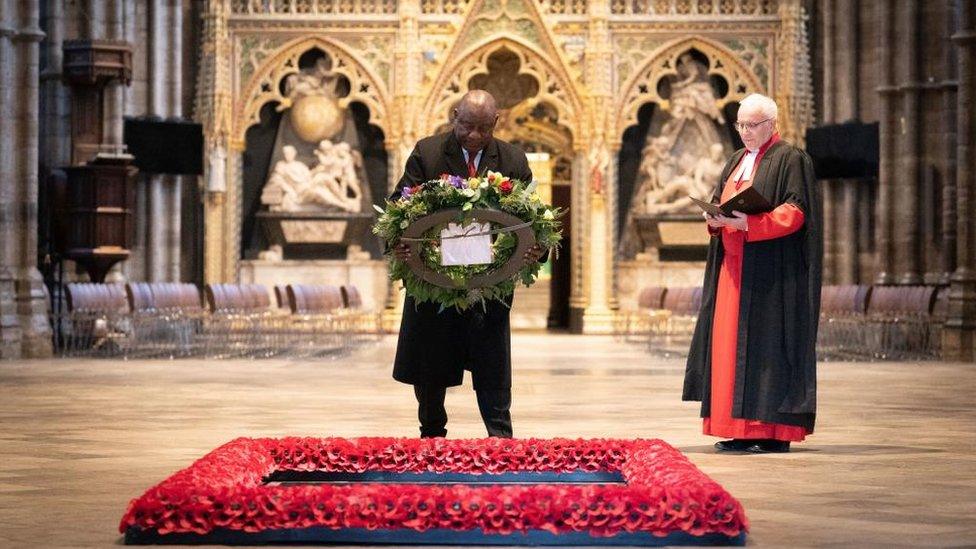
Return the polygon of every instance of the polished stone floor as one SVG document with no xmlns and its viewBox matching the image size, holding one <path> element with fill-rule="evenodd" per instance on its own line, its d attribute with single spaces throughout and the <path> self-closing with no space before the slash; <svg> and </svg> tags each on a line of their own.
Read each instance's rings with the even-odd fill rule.
<svg viewBox="0 0 976 549">
<path fill-rule="evenodd" d="M 819 431 L 789 455 L 716 455 L 710 439 L 701 435 L 696 404 L 680 402 L 682 361 L 648 357 L 640 348 L 601 337 L 530 334 L 513 335 L 515 366 L 514 425 L 518 437 L 659 437 L 676 446 L 742 501 L 752 525 L 749 545 L 769 547 L 859 547 L 976 546 L 976 367 L 972 364 L 910 363 L 825 363 L 821 368 Z M 102 547 L 120 544 L 117 524 L 129 500 L 214 447 L 237 436 L 362 436 L 367 435 L 412 436 L 416 433 L 412 392 L 388 377 L 395 340 L 390 339 L 338 361 L 265 360 L 203 361 L 46 360 L 0 363 L 0 547 Z M 477 437 L 483 434 L 470 384 L 448 392 L 449 437 Z"/>
</svg>

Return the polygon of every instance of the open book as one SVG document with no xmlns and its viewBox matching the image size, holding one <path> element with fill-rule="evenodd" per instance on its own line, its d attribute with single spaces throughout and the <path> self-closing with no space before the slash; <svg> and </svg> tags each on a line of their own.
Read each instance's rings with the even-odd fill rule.
<svg viewBox="0 0 976 549">
<path fill-rule="evenodd" d="M 749 215 L 771 211 L 772 207 L 765 197 L 752 187 L 748 187 L 722 204 L 715 204 L 698 199 L 694 197 L 689 198 L 704 211 L 714 216 L 722 215 L 727 216 L 732 216 L 732 211 L 739 211 Z"/>
</svg>

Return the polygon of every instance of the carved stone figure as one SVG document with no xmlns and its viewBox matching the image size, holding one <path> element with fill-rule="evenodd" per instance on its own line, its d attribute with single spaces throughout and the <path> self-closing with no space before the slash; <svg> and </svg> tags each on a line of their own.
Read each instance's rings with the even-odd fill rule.
<svg viewBox="0 0 976 549">
<path fill-rule="evenodd" d="M 272 211 L 287 212 L 330 211 L 339 210 L 351 212 L 361 212 L 362 191 L 357 174 L 357 166 L 360 162 L 358 154 L 346 143 L 335 144 L 324 139 L 314 151 L 318 164 L 310 169 L 307 165 L 296 158 L 297 150 L 288 144 L 282 147 L 283 159 L 277 162 L 262 192 L 261 201 Z"/>
<path fill-rule="evenodd" d="M 262 191 L 261 202 L 269 206 L 271 211 L 298 211 L 299 207 L 304 201 L 302 197 L 311 184 L 311 171 L 304 163 L 296 159 L 297 152 L 294 147 L 287 145 L 282 148 L 283 158 L 276 163 L 272 173 Z"/>
<path fill-rule="evenodd" d="M 669 213 L 690 210 L 693 206 L 690 196 L 706 201 L 712 192 L 724 166 L 725 158 L 724 146 L 720 143 L 715 143 L 709 148 L 710 156 L 698 160 L 691 175 L 681 175 L 672 179 L 661 188 L 649 192 L 646 196 L 646 209 L 648 213 Z"/>
<path fill-rule="evenodd" d="M 725 119 L 718 107 L 714 91 L 708 80 L 707 67 L 687 52 L 679 56 L 676 66 L 676 74 L 671 83 L 670 109 L 661 115 L 665 120 L 657 125 L 661 130 L 648 136 L 631 205 L 631 213 L 694 212 L 694 208 L 686 194 L 693 194 L 697 197 L 707 195 L 707 191 L 700 190 L 699 185 L 714 186 L 716 181 L 708 181 L 703 174 L 715 172 L 715 158 L 719 159 L 719 171 L 730 146 L 728 136 L 719 130 Z M 678 190 L 693 190 L 681 196 Z"/>
</svg>

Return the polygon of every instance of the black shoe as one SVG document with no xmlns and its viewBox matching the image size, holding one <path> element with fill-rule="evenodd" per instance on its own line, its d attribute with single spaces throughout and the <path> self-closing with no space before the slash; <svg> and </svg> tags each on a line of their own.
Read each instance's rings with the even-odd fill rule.
<svg viewBox="0 0 976 549">
<path fill-rule="evenodd" d="M 760 454 L 763 453 L 786 453 L 790 451 L 790 442 L 770 439 L 765 439 L 757 441 L 746 449 L 747 452 Z"/>
<path fill-rule="evenodd" d="M 714 445 L 715 449 L 721 452 L 739 452 L 744 451 L 751 445 L 755 444 L 756 440 L 740 439 L 733 439 L 716 442 Z"/>
</svg>

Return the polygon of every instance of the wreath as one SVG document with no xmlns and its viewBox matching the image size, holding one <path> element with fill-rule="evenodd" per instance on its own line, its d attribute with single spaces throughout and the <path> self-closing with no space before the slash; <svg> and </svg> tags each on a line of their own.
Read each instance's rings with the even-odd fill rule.
<svg viewBox="0 0 976 549">
<path fill-rule="evenodd" d="M 372 231 L 385 241 L 390 251 L 400 242 L 409 242 L 418 255 L 418 260 L 414 267 L 392 255 L 389 277 L 393 280 L 401 280 L 407 293 L 419 303 L 428 302 L 439 304 L 441 311 L 451 306 L 462 312 L 477 303 L 483 306 L 490 300 L 503 301 L 512 294 L 518 282 L 530 287 L 543 265 L 537 261 L 515 270 L 508 265 L 510 261 L 523 261 L 514 252 L 528 247 L 524 239 L 520 246 L 518 234 L 533 236 L 540 247 L 554 254 L 558 249 L 561 236 L 559 219 L 564 212 L 544 203 L 536 192 L 537 184 L 513 179 L 489 170 L 483 177 L 466 177 L 444 174 L 438 179 L 402 189 L 400 197 L 395 200 L 387 200 L 384 208 L 373 205 L 380 215 Z M 447 215 L 448 220 L 464 227 L 487 209 L 497 215 L 483 215 L 494 220 L 515 217 L 523 223 L 513 225 L 497 226 L 476 235 L 492 234 L 491 262 L 472 265 L 441 265 L 442 231 L 447 223 L 433 223 L 416 237 L 405 235 L 410 227 L 421 219 L 442 212 L 434 221 L 445 217 L 444 211 L 452 211 L 455 215 Z M 481 285 L 471 283 L 493 273 L 510 271 L 515 273 L 491 284 Z M 426 270 L 435 276 L 422 276 Z M 430 280 L 445 281 L 436 284 Z"/>
</svg>

